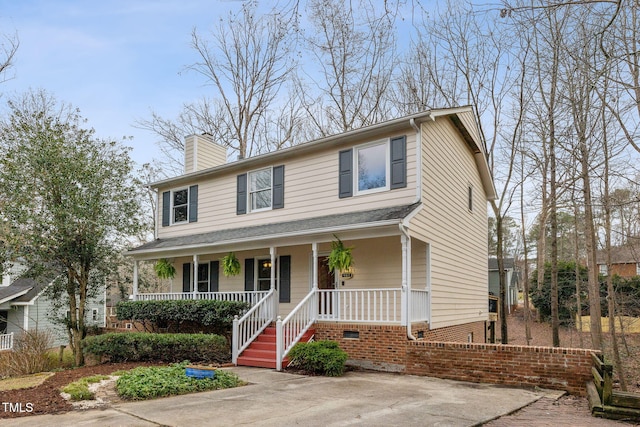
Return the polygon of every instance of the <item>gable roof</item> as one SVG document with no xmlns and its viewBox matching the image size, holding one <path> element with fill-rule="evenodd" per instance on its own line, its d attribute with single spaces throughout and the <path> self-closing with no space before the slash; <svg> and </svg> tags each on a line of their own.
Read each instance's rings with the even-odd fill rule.
<svg viewBox="0 0 640 427">
<path fill-rule="evenodd" d="M 340 145 L 370 136 L 375 136 L 383 132 L 399 131 L 403 129 L 412 129 L 416 125 L 435 120 L 440 117 L 449 118 L 474 154 L 476 163 L 488 200 L 493 200 L 497 198 L 491 172 L 489 168 L 483 141 L 478 129 L 468 129 L 473 126 L 460 118 L 474 112 L 471 106 L 460 107 L 428 110 L 396 119 L 386 121 L 349 131 L 332 135 L 268 153 L 258 155 L 227 163 L 222 165 L 185 174 L 155 182 L 149 185 L 154 188 L 181 185 L 208 176 L 240 170 L 247 170 L 262 162 L 269 161 L 279 161 L 291 156 L 296 156 L 313 151 L 327 145 Z"/>
<path fill-rule="evenodd" d="M 344 230 L 398 224 L 420 206 L 420 202 L 409 205 L 405 205 L 364 211 L 328 215 L 291 221 L 286 221 L 262 225 L 219 230 L 211 232 L 156 240 L 142 245 L 127 252 L 128 255 L 133 255 L 179 249 L 192 249 L 202 247 L 208 247 L 264 239 L 288 237 L 320 233 L 332 233 Z"/>
<path fill-rule="evenodd" d="M 43 277 L 36 279 L 25 277 L 20 277 L 13 282 L 8 286 L 4 287 L 0 287 L 0 304 L 8 302 L 12 304 L 19 303 L 28 303 L 36 299 L 41 292 L 51 283 L 51 279 Z"/>
<path fill-rule="evenodd" d="M 640 245 L 626 245 L 624 246 L 617 246 L 611 248 L 611 262 L 614 264 L 640 263 Z M 606 253 L 603 249 L 597 252 L 597 264 L 606 264 Z"/>
</svg>

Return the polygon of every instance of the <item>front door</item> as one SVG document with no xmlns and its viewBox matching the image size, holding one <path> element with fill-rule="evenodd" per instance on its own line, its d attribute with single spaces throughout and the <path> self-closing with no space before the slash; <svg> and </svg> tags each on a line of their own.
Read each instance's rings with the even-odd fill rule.
<svg viewBox="0 0 640 427">
<path fill-rule="evenodd" d="M 334 272 L 330 271 L 328 264 L 328 257 L 318 257 L 318 290 L 330 290 L 335 289 L 335 276 Z M 333 313 L 333 298 L 331 293 L 324 292 L 320 292 L 319 297 L 319 314 L 321 318 L 331 317 Z"/>
</svg>

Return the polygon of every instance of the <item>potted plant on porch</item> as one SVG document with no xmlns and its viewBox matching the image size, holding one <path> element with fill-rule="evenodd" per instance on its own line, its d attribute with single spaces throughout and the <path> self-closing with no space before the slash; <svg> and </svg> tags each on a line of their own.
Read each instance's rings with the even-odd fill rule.
<svg viewBox="0 0 640 427">
<path fill-rule="evenodd" d="M 227 277 L 239 275 L 241 270 L 241 266 L 240 262 L 236 256 L 233 252 L 230 252 L 222 258 L 222 262 L 223 274 Z"/>
<path fill-rule="evenodd" d="M 176 270 L 172 263 L 166 258 L 162 258 L 157 261 L 154 266 L 155 271 L 157 276 L 161 279 L 174 279 L 176 272 Z"/>
<path fill-rule="evenodd" d="M 337 269 L 340 273 L 353 275 L 351 270 L 354 263 L 352 252 L 353 247 L 346 247 L 342 241 L 338 237 L 334 235 L 337 240 L 332 242 L 332 249 L 328 258 L 328 266 L 330 270 L 335 272 Z"/>
</svg>

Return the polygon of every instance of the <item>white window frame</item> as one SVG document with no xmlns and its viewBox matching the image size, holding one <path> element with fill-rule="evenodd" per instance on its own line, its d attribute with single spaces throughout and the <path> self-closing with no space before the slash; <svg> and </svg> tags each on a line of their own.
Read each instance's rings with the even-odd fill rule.
<svg viewBox="0 0 640 427">
<path fill-rule="evenodd" d="M 189 223 L 189 207 L 190 203 L 189 187 L 185 187 L 181 188 L 178 188 L 170 191 L 170 225 L 176 225 L 185 224 Z M 181 221 L 175 221 L 175 215 L 174 194 L 181 191 L 186 191 L 187 196 L 186 207 L 186 213 L 185 220 Z M 182 206 L 181 204 L 177 206 Z"/>
<path fill-rule="evenodd" d="M 608 274 L 607 264 L 599 264 L 598 266 L 599 270 L 599 274 L 607 276 Z"/>
<path fill-rule="evenodd" d="M 385 138 L 355 146 L 353 150 L 353 180 L 354 196 L 363 195 L 387 191 L 390 191 L 390 138 Z M 385 157 L 384 161 L 385 167 L 385 186 L 364 190 L 359 190 L 359 151 L 379 145 L 384 145 L 385 151 Z"/>
<path fill-rule="evenodd" d="M 99 310 L 96 308 L 92 308 L 91 314 L 91 318 L 93 322 L 95 322 L 99 321 L 99 317 L 98 319 L 99 314 Z"/>
<path fill-rule="evenodd" d="M 247 212 L 259 212 L 271 210 L 273 209 L 273 166 L 262 168 L 250 171 L 247 174 Z M 270 184 L 269 188 L 270 198 L 270 203 L 268 207 L 253 209 L 252 199 L 252 195 L 260 191 L 267 191 L 267 189 L 257 190 L 259 191 L 253 191 L 251 186 L 252 182 L 251 178 L 254 173 L 269 171 L 269 176 Z"/>
<path fill-rule="evenodd" d="M 636 275 L 640 276 L 640 263 L 636 263 Z"/>
<path fill-rule="evenodd" d="M 264 261 L 271 261 L 269 254 L 264 256 L 254 257 L 254 276 L 253 291 L 259 291 L 259 286 L 260 280 L 259 275 L 260 267 L 261 269 L 260 263 Z M 279 281 L 279 267 L 278 269 L 279 261 L 279 256 L 276 256 L 275 263 L 276 261 L 276 266 L 273 265 L 269 268 L 276 268 L 275 275 L 275 283 L 276 289 L 278 289 Z M 266 289 L 269 290 L 270 286 L 270 275 L 269 277 L 269 288 Z M 266 283 L 267 278 L 262 278 Z"/>
</svg>

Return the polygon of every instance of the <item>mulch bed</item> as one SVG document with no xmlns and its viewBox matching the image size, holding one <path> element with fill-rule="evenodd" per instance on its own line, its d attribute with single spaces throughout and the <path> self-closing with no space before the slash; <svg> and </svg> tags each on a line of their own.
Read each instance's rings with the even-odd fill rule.
<svg viewBox="0 0 640 427">
<path fill-rule="evenodd" d="M 39 386 L 23 389 L 4 391 L 0 391 L 0 419 L 43 414 L 54 414 L 66 412 L 73 410 L 73 406 L 60 395 L 60 389 L 70 383 L 84 377 L 100 374 L 107 375 L 119 370 L 128 370 L 140 366 L 157 366 L 163 364 L 148 362 L 130 362 L 126 363 L 110 363 L 99 365 L 82 367 L 58 372 L 46 380 Z"/>
</svg>

